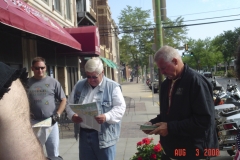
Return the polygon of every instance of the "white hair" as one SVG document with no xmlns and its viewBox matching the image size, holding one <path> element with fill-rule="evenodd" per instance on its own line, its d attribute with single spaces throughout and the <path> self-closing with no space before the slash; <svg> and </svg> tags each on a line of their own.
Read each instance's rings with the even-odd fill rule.
<svg viewBox="0 0 240 160">
<path fill-rule="evenodd" d="M 103 70 L 103 64 L 100 58 L 98 57 L 93 57 L 93 58 L 88 60 L 85 65 L 84 68 L 85 68 L 85 72 L 91 72 L 89 73 L 96 72 L 98 74 L 102 72 Z"/>
<path fill-rule="evenodd" d="M 166 45 L 162 47 L 155 53 L 154 57 L 154 61 L 156 62 L 160 59 L 163 58 L 164 60 L 164 61 L 168 62 L 172 61 L 173 58 L 181 59 L 181 57 L 178 52 L 177 50 L 172 47 Z"/>
</svg>

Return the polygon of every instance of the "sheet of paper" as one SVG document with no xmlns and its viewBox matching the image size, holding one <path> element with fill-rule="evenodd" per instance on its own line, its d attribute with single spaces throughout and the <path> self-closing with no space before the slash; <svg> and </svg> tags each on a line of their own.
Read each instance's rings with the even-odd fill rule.
<svg viewBox="0 0 240 160">
<path fill-rule="evenodd" d="M 33 119 L 32 123 L 32 127 L 34 128 L 35 127 L 50 127 L 52 124 L 52 118 L 51 117 L 44 120 L 39 122 L 40 121 L 34 121 Z"/>
<path fill-rule="evenodd" d="M 31 122 L 33 130 L 35 134 L 38 138 L 42 146 L 44 145 L 48 137 L 52 130 L 52 118 L 50 118 L 52 117 L 48 118 L 42 121 L 39 121 L 31 119 Z"/>
<path fill-rule="evenodd" d="M 157 128 L 157 126 L 151 125 L 145 125 L 137 124 L 140 126 L 140 130 L 153 130 Z"/>
<path fill-rule="evenodd" d="M 69 105 L 73 111 L 79 115 L 83 120 L 83 122 L 82 123 L 100 132 L 100 129 L 101 125 L 96 121 L 94 117 L 100 114 L 99 110 L 100 111 L 96 103 L 97 102 L 91 102 L 93 103 L 81 104 L 69 104 Z"/>
</svg>

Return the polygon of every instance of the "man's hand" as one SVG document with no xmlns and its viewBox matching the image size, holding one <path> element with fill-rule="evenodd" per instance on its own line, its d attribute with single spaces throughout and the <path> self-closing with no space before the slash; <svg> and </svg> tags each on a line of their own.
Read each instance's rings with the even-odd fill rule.
<svg viewBox="0 0 240 160">
<path fill-rule="evenodd" d="M 101 124 L 105 122 L 106 122 L 106 116 L 103 114 L 96 116 L 95 119 L 99 124 Z"/>
<path fill-rule="evenodd" d="M 145 134 L 149 134 L 152 130 L 142 130 Z M 152 123 L 151 122 L 148 122 L 144 123 L 144 125 L 152 125 Z"/>
<path fill-rule="evenodd" d="M 82 118 L 77 115 L 79 114 L 74 114 L 72 117 L 72 121 L 75 123 L 81 123 L 82 122 Z"/>
<path fill-rule="evenodd" d="M 163 122 L 161 122 L 159 123 L 154 124 L 154 125 L 159 127 L 157 128 L 148 134 L 151 134 L 149 135 L 153 134 L 157 135 L 158 134 L 162 136 L 166 136 L 168 133 L 167 123 Z"/>
</svg>

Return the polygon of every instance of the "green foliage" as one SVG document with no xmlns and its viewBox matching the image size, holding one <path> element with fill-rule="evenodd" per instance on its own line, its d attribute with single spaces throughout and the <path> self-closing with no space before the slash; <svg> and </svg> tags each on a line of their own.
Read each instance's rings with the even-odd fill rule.
<svg viewBox="0 0 240 160">
<path fill-rule="evenodd" d="M 141 10 L 143 9 L 137 7 L 133 8 L 130 6 L 128 6 L 120 12 L 119 23 L 120 27 L 123 31 L 124 32 L 119 44 L 120 46 L 120 59 L 121 63 L 123 63 L 129 66 L 130 66 L 137 75 L 138 77 L 138 73 L 139 65 L 142 69 L 144 65 L 148 66 L 148 55 L 153 55 L 154 51 L 152 50 L 153 38 L 154 34 L 151 23 L 147 19 L 151 18 L 150 17 L 150 10 Z"/>
<path fill-rule="evenodd" d="M 172 46 L 177 48 L 177 47 L 182 45 L 183 42 L 185 42 L 188 29 L 186 27 L 182 27 L 168 28 L 170 26 L 179 26 L 184 25 L 183 20 L 184 22 L 184 18 L 180 17 L 179 17 L 174 20 L 170 20 L 168 17 L 167 20 L 163 22 L 164 35 L 163 40 L 163 44 L 166 45 Z"/>
<path fill-rule="evenodd" d="M 183 60 L 186 63 L 191 67 L 198 70 L 202 70 L 204 69 L 210 71 L 211 71 L 211 67 L 212 68 L 222 62 L 223 62 L 223 57 L 221 53 L 222 52 L 217 51 L 216 47 L 212 44 L 212 40 L 209 38 L 207 38 L 203 40 L 200 39 L 196 40 L 192 39 L 188 39 L 187 44 L 188 42 L 188 50 L 189 54 L 190 52 L 194 53 L 192 57 L 184 57 Z"/>
<path fill-rule="evenodd" d="M 238 43 L 237 43 L 240 33 L 240 28 L 235 28 L 232 32 L 232 30 L 225 31 L 221 34 L 215 37 L 213 41 L 213 45 L 216 47 L 217 51 L 221 52 L 223 56 L 224 62 L 225 62 L 229 65 L 232 60 L 236 58 L 237 51 L 238 45 Z"/>
<path fill-rule="evenodd" d="M 227 77 L 231 78 L 229 77 L 235 77 L 236 78 L 237 77 L 236 72 L 232 69 L 231 69 L 227 71 Z"/>
<path fill-rule="evenodd" d="M 136 66 L 140 66 L 143 70 L 143 65 L 149 66 L 149 55 L 154 55 L 155 51 L 151 48 L 154 43 L 154 33 L 155 25 L 151 24 L 153 23 L 147 20 L 150 18 L 150 10 L 142 10 L 142 8 L 137 7 L 133 8 L 130 6 L 128 6 L 122 10 L 119 17 L 119 28 L 123 30 L 123 34 L 120 40 L 120 62 L 130 66 L 130 68 L 139 68 Z M 163 32 L 163 40 L 165 44 L 172 46 L 180 46 L 181 41 L 185 40 L 187 31 L 186 27 L 178 27 L 176 28 L 165 28 Z M 164 26 L 179 25 L 183 25 L 183 18 L 180 17 L 172 21 L 169 19 L 163 22 Z"/>
<path fill-rule="evenodd" d="M 216 71 L 214 74 L 214 76 L 224 76 L 225 72 L 226 71 Z"/>
<path fill-rule="evenodd" d="M 152 141 L 153 141 L 153 139 L 145 138 L 143 139 L 141 140 L 143 141 L 138 142 L 137 145 L 137 153 L 135 153 L 135 155 L 131 158 L 129 159 L 132 160 L 161 160 L 161 157 L 163 150 L 161 147 L 160 143 L 159 143 L 156 145 L 154 145 Z"/>
</svg>

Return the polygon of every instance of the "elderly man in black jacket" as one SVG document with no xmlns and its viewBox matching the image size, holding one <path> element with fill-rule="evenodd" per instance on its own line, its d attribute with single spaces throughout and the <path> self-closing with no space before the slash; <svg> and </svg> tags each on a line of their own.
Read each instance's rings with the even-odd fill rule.
<svg viewBox="0 0 240 160">
<path fill-rule="evenodd" d="M 177 50 L 169 46 L 164 46 L 155 53 L 154 59 L 161 72 L 166 78 L 161 85 L 160 98 L 160 114 L 155 118 L 150 120 L 150 122 L 146 122 L 146 124 L 156 125 L 159 127 L 152 131 L 143 131 L 148 134 L 160 134 L 160 142 L 164 151 L 164 155 L 162 156 L 162 160 L 177 159 L 195 160 L 196 159 L 206 159 L 207 157 L 216 156 L 219 154 L 218 143 L 215 127 L 214 112 L 214 103 L 212 98 L 213 96 L 211 83 L 203 76 L 184 64 Z"/>
</svg>

